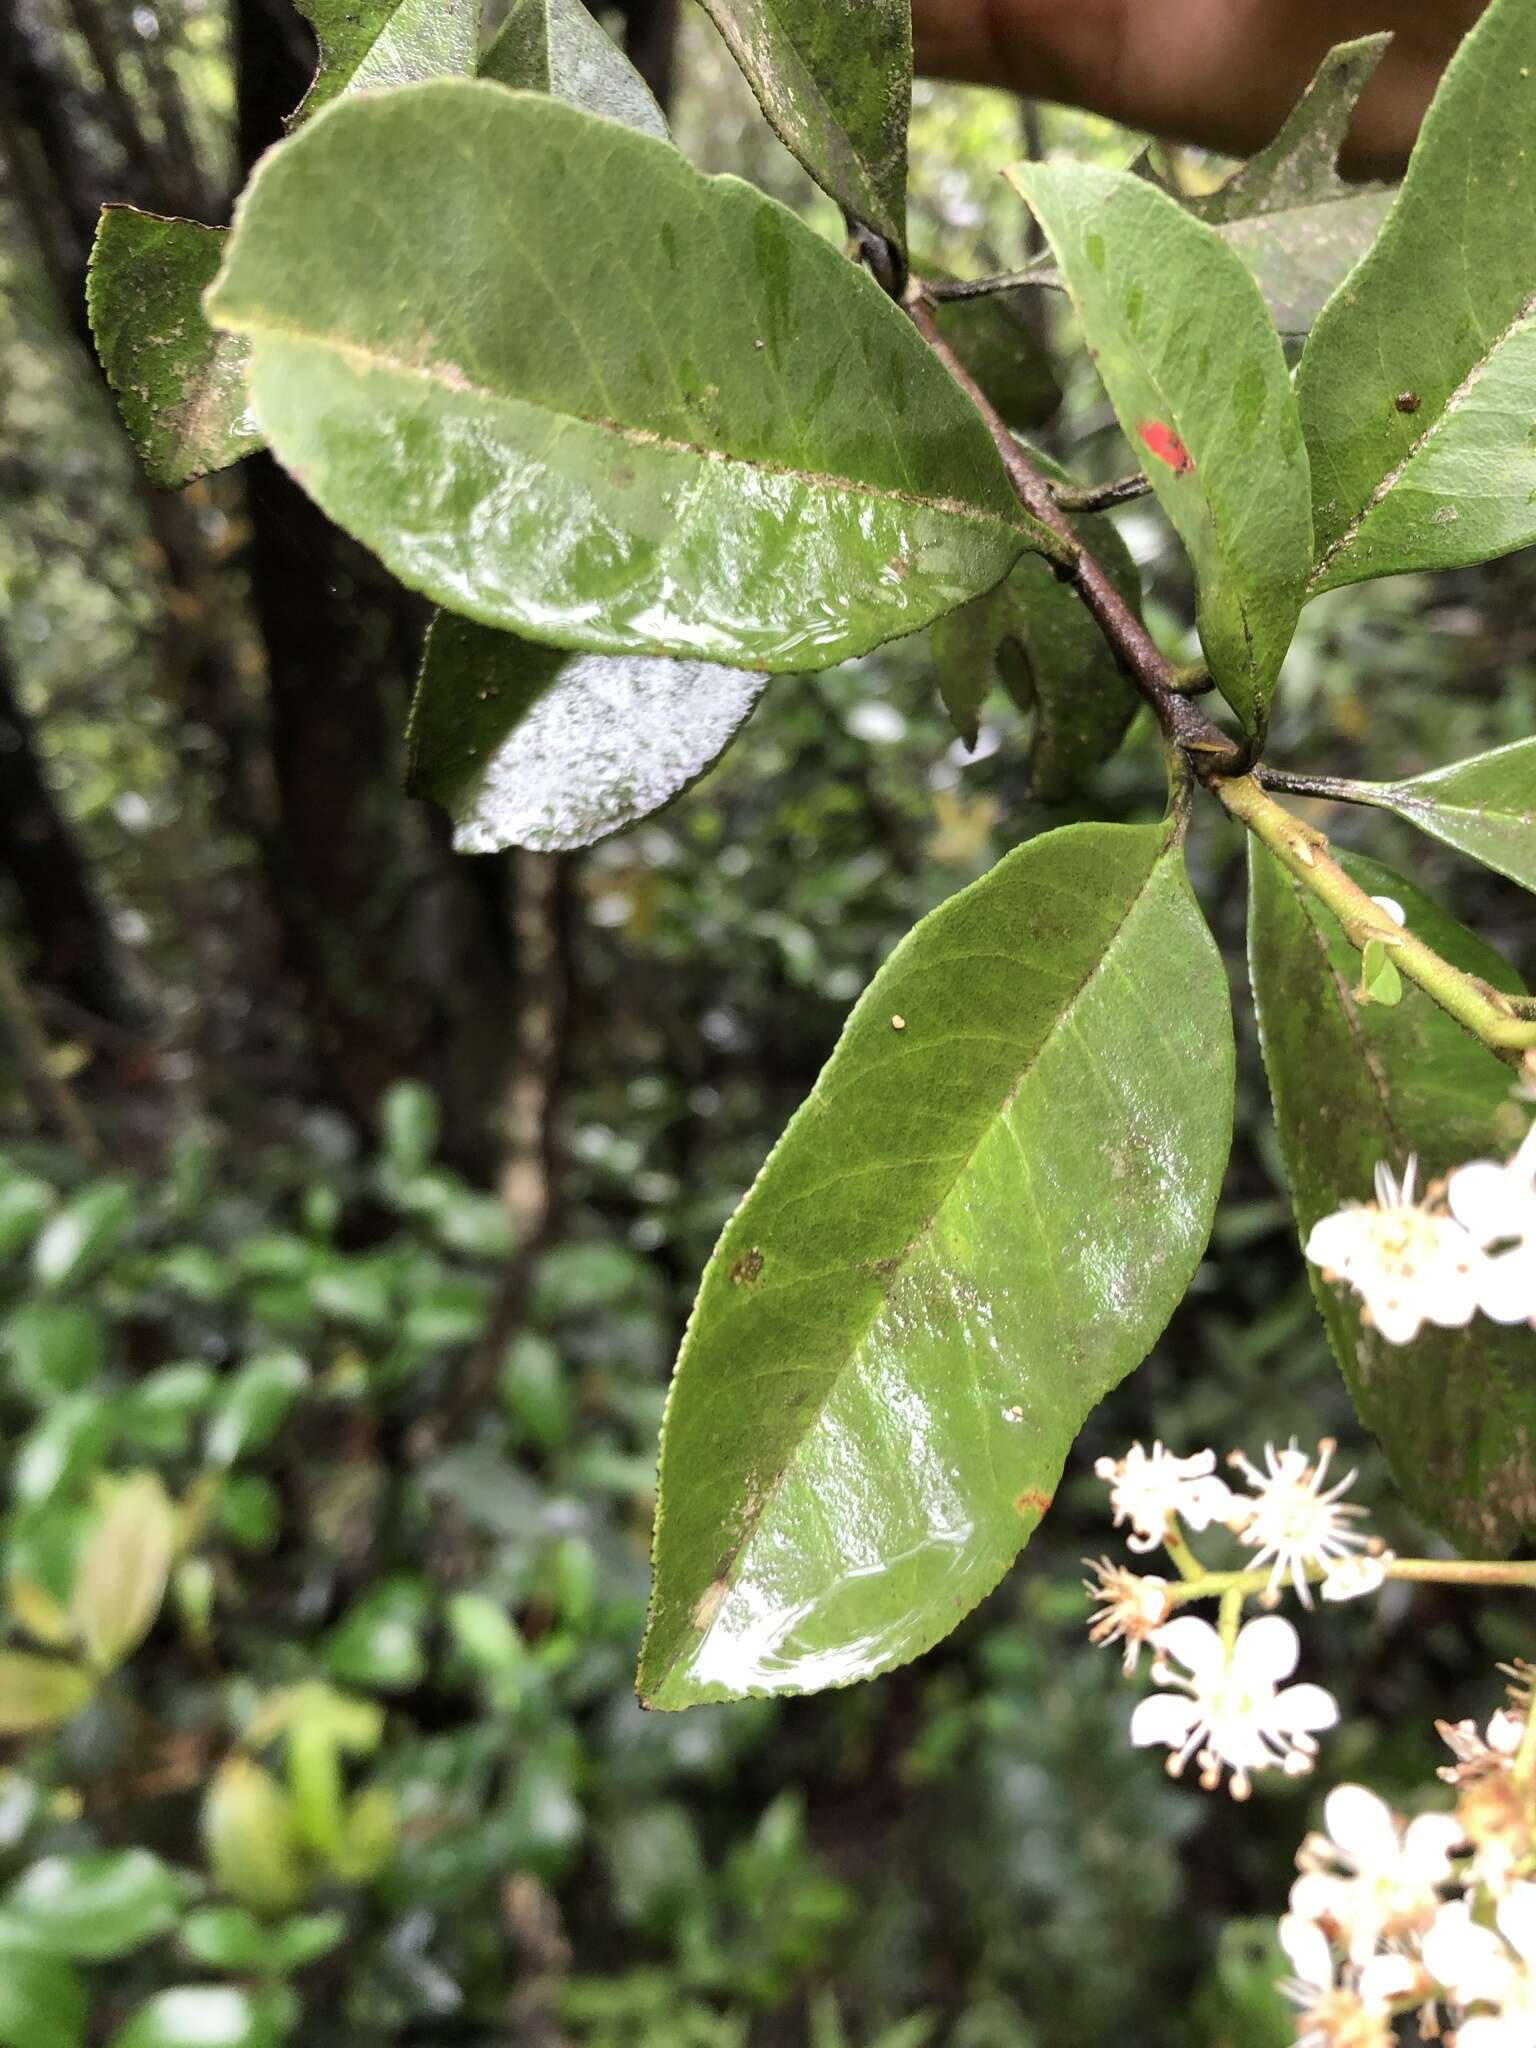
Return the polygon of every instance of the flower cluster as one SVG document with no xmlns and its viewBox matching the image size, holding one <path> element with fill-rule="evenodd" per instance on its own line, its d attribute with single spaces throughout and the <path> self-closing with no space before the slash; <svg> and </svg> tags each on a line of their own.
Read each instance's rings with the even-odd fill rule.
<svg viewBox="0 0 1536 2048">
<path fill-rule="evenodd" d="M 1457 2048 L 1529 2048 L 1536 2039 L 1536 1879 L 1533 1874 L 1531 1758 L 1527 1756 L 1528 1695 L 1496 1716 L 1482 1735 L 1471 1722 L 1440 1728 L 1456 1761 L 1439 1774 L 1457 1788 L 1456 1811 L 1426 1813 L 1406 1822 L 1361 1785 L 1340 1785 L 1325 1800 L 1323 1831 L 1308 1837 L 1297 1856 L 1299 1871 L 1278 1933 L 1294 1974 L 1284 1989 L 1300 2009 L 1299 2038 L 1305 2048 L 1391 2048 L 1398 2017 L 1413 2016 L 1416 2040 L 1454 2039 Z"/>
<path fill-rule="evenodd" d="M 1351 1204 L 1314 1224 L 1305 1253 L 1329 1280 L 1347 1283 L 1363 1301 L 1362 1317 L 1391 1344 L 1410 1343 L 1426 1323 L 1445 1328 L 1465 1327 L 1478 1311 L 1499 1324 L 1536 1323 L 1536 1128 L 1535 1124 L 1511 1160 L 1503 1163 L 1480 1159 L 1461 1166 L 1418 1196 L 1416 1162 L 1410 1157 L 1400 1180 L 1384 1164 L 1376 1169 L 1376 1202 Z"/>
<path fill-rule="evenodd" d="M 1127 1548 L 1140 1557 L 1162 1547 L 1173 1565 L 1172 1577 L 1143 1573 L 1105 1557 L 1090 1562 L 1085 1588 L 1097 1606 L 1088 1631 L 1094 1643 L 1122 1643 L 1125 1671 L 1137 1671 L 1143 1646 L 1151 1649 L 1154 1692 L 1134 1710 L 1130 1732 L 1136 1746 L 1167 1746 L 1169 1771 L 1176 1776 L 1193 1760 L 1207 1789 L 1226 1779 L 1234 1798 L 1247 1797 L 1254 1773 L 1271 1767 L 1293 1775 L 1312 1768 L 1319 1734 L 1338 1719 L 1335 1700 L 1317 1684 L 1288 1684 L 1299 1662 L 1300 1641 L 1290 1621 L 1270 1613 L 1244 1624 L 1241 1611 L 1247 1598 L 1273 1608 L 1288 1586 L 1310 1608 L 1314 1582 L 1329 1600 L 1351 1599 L 1379 1588 L 1391 1560 L 1353 1525 L 1363 1511 L 1343 1499 L 1355 1473 L 1326 1483 L 1336 1446 L 1326 1438 L 1311 1455 L 1293 1440 L 1282 1448 L 1266 1445 L 1261 1466 L 1235 1451 L 1227 1461 L 1241 1488 L 1220 1477 L 1213 1449 L 1180 1458 L 1155 1442 L 1149 1452 L 1137 1443 L 1120 1459 L 1100 1458 L 1095 1471 L 1108 1485 L 1115 1526 L 1128 1528 Z M 1247 1553 L 1237 1571 L 1207 1573 L 1189 1547 L 1189 1535 L 1225 1529 Z M 1221 1626 L 1180 1609 L 1195 1600 L 1221 1598 Z"/>
</svg>

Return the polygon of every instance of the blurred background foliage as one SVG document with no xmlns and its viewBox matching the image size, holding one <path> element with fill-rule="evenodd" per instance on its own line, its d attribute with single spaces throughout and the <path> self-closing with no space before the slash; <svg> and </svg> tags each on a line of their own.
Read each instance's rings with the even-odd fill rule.
<svg viewBox="0 0 1536 2048">
<path fill-rule="evenodd" d="M 111 197 L 214 220 L 304 84 L 306 44 L 285 0 L 0 0 L 0 1422 L 0 2043 L 6 2048 L 339 2048 L 383 2041 L 460 2048 L 1098 2048 L 1260 2048 L 1289 2039 L 1270 1928 L 1320 1791 L 1349 1775 L 1410 1799 L 1431 1781 L 1434 1719 L 1490 1709 L 1497 1659 L 1531 1649 L 1518 1606 L 1419 1588 L 1307 1621 L 1306 1662 L 1346 1703 L 1316 1782 L 1270 1781 L 1241 1811 L 1175 1785 L 1125 1741 L 1131 1695 L 1113 1655 L 1087 1651 L 1079 1559 L 1111 1543 L 1091 1456 L 1157 1435 L 1181 1450 L 1338 1433 L 1387 1538 L 1422 1547 L 1353 1422 L 1308 1299 L 1244 1013 L 1239 1140 L 1210 1258 L 1155 1356 L 1093 1419 L 1052 1515 L 1008 1583 L 934 1655 L 873 1685 L 809 1701 L 642 1716 L 630 1688 L 646 1586 L 654 1443 L 671 1355 L 712 1238 L 826 1056 L 849 1003 L 903 929 L 1017 841 L 1076 815 L 1148 816 L 1161 804 L 1158 751 L 1141 723 L 1077 809 L 1031 797 L 1027 713 L 995 691 L 970 750 L 946 726 L 924 637 L 819 678 L 778 682 L 725 762 L 664 815 L 582 856 L 454 859 L 441 821 L 399 795 L 400 737 L 421 615 L 261 457 L 170 501 L 144 487 L 85 344 L 79 277 L 97 205 Z M 1291 766 L 1396 777 L 1530 733 L 1536 708 L 1536 570 L 1520 557 L 1482 571 L 1345 590 L 1309 609 L 1280 694 L 1272 757 Z M 920 86 L 913 133 L 916 235 L 927 259 L 964 273 L 1026 256 L 1026 224 L 995 172 L 1014 153 L 1065 146 L 1121 161 L 1133 140 L 1103 124 L 991 94 Z M 750 176 L 837 233 L 698 15 L 638 1 L 621 22 L 697 162 Z M 1373 813 L 1328 826 L 1407 869 L 1528 969 L 1536 964 L 1519 893 Z M 1057 307 L 1026 309 L 1020 346 L 1055 345 L 1065 398 L 1045 441 L 1086 478 L 1129 466 Z M 1155 514 L 1122 514 L 1158 632 L 1182 655 L 1189 594 Z M 1219 818 L 1199 821 L 1196 882 L 1234 966 L 1243 946 L 1241 850 Z"/>
</svg>

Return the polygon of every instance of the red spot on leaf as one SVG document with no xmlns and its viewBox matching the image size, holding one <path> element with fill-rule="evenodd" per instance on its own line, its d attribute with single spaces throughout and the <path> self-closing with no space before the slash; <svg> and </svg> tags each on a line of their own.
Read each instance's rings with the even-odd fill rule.
<svg viewBox="0 0 1536 2048">
<path fill-rule="evenodd" d="M 1193 459 L 1179 436 L 1164 423 L 1157 421 L 1146 421 L 1139 424 L 1137 430 L 1138 436 L 1150 453 L 1166 464 L 1177 474 L 1186 474 L 1194 468 Z"/>
</svg>

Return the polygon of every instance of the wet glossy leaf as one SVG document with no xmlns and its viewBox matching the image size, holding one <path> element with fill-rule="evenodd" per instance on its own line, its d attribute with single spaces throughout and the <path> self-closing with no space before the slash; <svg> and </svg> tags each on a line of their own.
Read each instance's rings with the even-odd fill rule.
<svg viewBox="0 0 1536 2048">
<path fill-rule="evenodd" d="M 997 589 L 935 623 L 932 641 L 940 692 L 962 737 L 974 744 L 979 707 L 995 681 L 1003 681 L 1022 708 L 1035 714 L 1029 761 L 1033 793 L 1043 801 L 1061 801 L 1076 791 L 1085 775 L 1116 750 L 1140 700 L 1079 600 L 1040 557 L 1026 556 Z M 1140 575 L 1111 518 L 1099 515 L 1074 519 L 1075 531 L 1101 562 L 1128 604 L 1140 611 Z M 1064 474 L 1037 452 L 1034 459 L 1053 474 Z"/>
<path fill-rule="evenodd" d="M 1192 560 L 1197 586 L 1197 624 L 1212 675 L 1249 732 L 1262 732 L 1275 679 L 1299 614 L 1311 552 L 1306 455 L 1280 342 L 1253 280 L 1216 234 L 1143 179 L 1085 164 L 1014 165 L 1007 175 L 1030 204 L 1055 251 L 1116 415 Z"/>
<path fill-rule="evenodd" d="M 1398 783 L 1353 785 L 1364 793 L 1356 799 L 1396 813 L 1426 833 L 1536 892 L 1536 741 L 1520 741 Z"/>
<path fill-rule="evenodd" d="M 703 663 L 651 658 L 572 655 L 443 612 L 433 621 L 409 727 L 410 784 L 415 793 L 438 801 L 454 820 L 454 845 L 460 853 L 483 853 L 518 844 L 545 853 L 586 846 L 656 811 L 692 784 L 728 748 L 765 687 L 762 675 Z"/>
<path fill-rule="evenodd" d="M 320 51 L 316 76 L 290 125 L 303 121 L 346 91 L 374 91 L 438 77 L 473 74 L 479 49 L 481 0 L 294 0 L 297 7 L 314 28 Z"/>
<path fill-rule="evenodd" d="M 771 126 L 809 173 L 840 205 L 846 215 L 904 246 L 908 127 L 911 101 L 912 45 L 909 0 L 703 0 L 704 6 L 746 76 Z"/>
<path fill-rule="evenodd" d="M 1527 1123 L 1511 1093 L 1511 1072 L 1413 986 L 1394 1007 L 1357 1002 L 1360 957 L 1331 915 L 1255 845 L 1253 850 L 1250 952 L 1260 1029 L 1292 1198 L 1303 1242 L 1317 1218 L 1372 1195 L 1375 1167 L 1383 1160 L 1398 1173 L 1416 1155 L 1421 1185 L 1458 1163 L 1511 1150 Z M 1536 1333 L 1477 1320 L 1465 1330 L 1423 1329 L 1411 1344 L 1395 1347 L 1361 1324 L 1358 1299 L 1308 1267 L 1314 1293 L 1361 1421 L 1379 1438 L 1397 1484 L 1411 1507 L 1469 1551 L 1504 1553 L 1536 1531 Z M 1458 966 L 1509 990 L 1517 985 L 1506 964 L 1399 875 L 1374 863 L 1348 856 L 1344 864 L 1369 893 L 1390 895 L 1406 910 L 1408 926 Z"/>
<path fill-rule="evenodd" d="M 400 579 L 483 623 L 590 651 L 716 658 L 767 670 L 825 666 L 920 625 L 997 582 L 1038 532 L 1020 511 L 983 423 L 882 291 L 783 208 L 735 180 L 702 178 L 670 147 L 550 99 L 459 81 L 347 101 L 269 155 L 242 199 L 226 268 L 209 301 L 217 323 L 252 335 L 251 396 L 267 438 L 328 512 L 378 551 Z"/>
<path fill-rule="evenodd" d="M 81 1556 L 70 1612 L 88 1656 L 99 1671 L 111 1671 L 138 1647 L 151 1628 L 163 1602 L 176 1543 L 175 1512 L 162 1483 L 155 1474 L 141 1473 L 113 1483 L 104 1511 L 94 1525 Z"/>
<path fill-rule="evenodd" d="M 87 2001 L 85 1987 L 71 1963 L 32 1946 L 26 1931 L 16 1925 L 0 1926 L 0 2048 L 79 2048 L 84 2038 Z"/>
<path fill-rule="evenodd" d="M 1391 38 L 1376 34 L 1334 47 L 1274 141 L 1213 193 L 1185 200 L 1191 211 L 1214 226 L 1252 272 L 1282 333 L 1305 334 L 1338 284 L 1371 245 L 1395 197 L 1393 188 L 1347 182 L 1338 175 L 1337 160 L 1356 103 Z"/>
<path fill-rule="evenodd" d="M 96 1689 L 96 1678 L 79 1665 L 22 1652 L 0 1651 L 0 1735 L 21 1735 L 60 1725 L 85 1705 Z"/>
<path fill-rule="evenodd" d="M 110 2048 L 279 2048 L 284 2034 L 274 2005 L 242 1990 L 222 1985 L 183 1986 L 160 1992 L 138 2008 L 111 2039 Z"/>
<path fill-rule="evenodd" d="M 4 1895 L 0 1908 L 8 1918 L 25 1926 L 48 1951 L 82 1961 L 104 1961 L 125 1955 L 157 1937 L 174 1924 L 182 1899 L 182 1882 L 159 1858 L 144 1848 L 49 1856 L 32 1864 Z"/>
<path fill-rule="evenodd" d="M 42 1290 L 62 1292 L 101 1268 L 112 1256 L 132 1225 L 137 1201 L 131 1184 L 122 1180 L 102 1180 L 87 1184 L 50 1219 L 33 1247 L 33 1274 Z"/>
<path fill-rule="evenodd" d="M 1044 1512 L 1073 1438 L 1092 1405 L 1140 1362 L 1187 1286 L 1204 1247 L 1231 1137 L 1233 1049 L 1225 977 L 1165 827 L 1075 826 L 1030 842 L 922 922 L 901 944 L 854 1010 L 830 1063 L 724 1234 L 706 1273 L 673 1383 L 663 1438 L 653 1604 L 639 1678 L 643 1698 L 664 1709 L 746 1694 L 804 1691 L 865 1678 L 930 1648 L 999 1580 Z"/>
<path fill-rule="evenodd" d="M 667 140 L 669 133 L 665 115 L 637 71 L 580 0 L 514 0 L 501 27 L 486 50 L 478 68 L 481 76 L 509 86 L 541 91 Z"/>
<path fill-rule="evenodd" d="M 171 489 L 231 464 L 262 444 L 248 407 L 243 379 L 249 346 L 241 337 L 214 332 L 203 311 L 202 296 L 219 269 L 228 231 L 181 219 L 168 219 L 125 206 L 107 206 L 102 213 L 89 261 L 87 303 L 97 350 L 137 452 L 152 484 Z"/>
<path fill-rule="evenodd" d="M 1448 568 L 1486 560 L 1536 540 L 1536 440 L 1530 432 L 1530 396 L 1536 369 L 1536 12 L 1523 0 L 1495 0 L 1451 61 L 1421 133 L 1399 198 L 1376 244 L 1321 315 L 1301 361 L 1298 397 L 1312 463 L 1318 590 L 1403 570 Z"/>
</svg>

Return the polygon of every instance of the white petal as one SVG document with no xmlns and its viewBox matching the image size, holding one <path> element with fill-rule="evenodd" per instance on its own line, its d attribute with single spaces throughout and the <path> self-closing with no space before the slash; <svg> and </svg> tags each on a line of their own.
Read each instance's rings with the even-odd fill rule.
<svg viewBox="0 0 1536 2048">
<path fill-rule="evenodd" d="M 1392 1812 L 1380 1798 L 1361 1785 L 1341 1784 L 1329 1794 L 1323 1806 L 1325 1825 L 1335 1844 L 1346 1852 L 1358 1867 L 1379 1869 L 1395 1863 L 1398 1853 L 1398 1834 Z"/>
<path fill-rule="evenodd" d="M 1278 1938 L 1297 1978 L 1310 1989 L 1319 1991 L 1331 1988 L 1336 1974 L 1329 1942 L 1317 1925 L 1294 1914 L 1287 1914 L 1278 1922 Z"/>
<path fill-rule="evenodd" d="M 1320 1871 L 1307 1871 L 1294 1880 L 1288 1897 L 1291 1914 L 1300 1919 L 1320 1922 L 1328 1920 L 1343 1921 L 1353 1889 L 1347 1881 Z"/>
<path fill-rule="evenodd" d="M 1527 1321 L 1536 1311 L 1536 1261 L 1526 1247 L 1483 1259 L 1477 1271 L 1477 1300 L 1483 1313 L 1498 1323 L 1512 1325 Z"/>
<path fill-rule="evenodd" d="M 1457 2048 L 1527 2048 L 1531 2040 L 1531 2034 L 1518 2017 L 1510 2018 L 1500 2015 L 1478 2015 L 1463 2023 L 1456 2033 Z"/>
<path fill-rule="evenodd" d="M 1303 1254 L 1311 1262 L 1335 1271 L 1345 1271 L 1361 1244 L 1363 1211 L 1358 1208 L 1349 1208 L 1321 1219 L 1312 1227 Z"/>
<path fill-rule="evenodd" d="M 1211 1624 L 1195 1615 L 1180 1615 L 1157 1630 L 1151 1639 L 1156 1649 L 1181 1663 L 1199 1684 L 1215 1684 L 1226 1668 L 1226 1656 L 1219 1634 Z"/>
<path fill-rule="evenodd" d="M 1310 1682 L 1285 1688 L 1278 1694 L 1265 1718 L 1268 1727 L 1285 1732 L 1319 1732 L 1335 1726 L 1340 1718 L 1337 1700 L 1324 1688 Z"/>
<path fill-rule="evenodd" d="M 1234 1678 L 1244 1685 L 1277 1684 L 1295 1669 L 1300 1653 L 1300 1641 L 1294 1626 L 1283 1616 L 1270 1614 L 1243 1625 L 1234 1646 L 1231 1663 Z"/>
<path fill-rule="evenodd" d="M 1435 1884 L 1441 1881 L 1452 1856 L 1465 1838 L 1463 1828 L 1455 1815 L 1446 1813 L 1421 1814 L 1409 1823 L 1405 1834 L 1403 1852 L 1405 1861 L 1415 1875 Z"/>
<path fill-rule="evenodd" d="M 1384 1954 L 1371 1958 L 1360 1971 L 1358 1985 L 1361 2000 L 1367 2005 L 1388 2006 L 1400 1999 L 1413 1995 L 1419 1982 L 1417 1970 L 1408 1957 L 1400 1954 Z"/>
<path fill-rule="evenodd" d="M 1143 1699 L 1132 1714 L 1130 1725 L 1130 1739 L 1134 1747 L 1165 1745 L 1172 1749 L 1180 1748 L 1189 1740 L 1200 1720 L 1200 1709 L 1195 1701 L 1184 1696 L 1164 1693 Z"/>
<path fill-rule="evenodd" d="M 1425 1965 L 1438 1982 L 1453 1989 L 1462 2003 L 1501 1996 L 1512 1969 L 1502 1943 L 1491 1931 L 1473 1923 L 1465 1900 L 1454 1900 L 1441 1906 L 1421 1945 Z"/>
<path fill-rule="evenodd" d="M 1385 1300 L 1374 1294 L 1368 1294 L 1366 1298 L 1376 1328 L 1386 1342 L 1396 1345 L 1406 1345 L 1416 1337 L 1426 1316 L 1422 1303 L 1416 1292 L 1399 1294 Z"/>
<path fill-rule="evenodd" d="M 1497 1905 L 1496 1914 L 1499 1929 L 1528 1965 L 1536 1959 L 1536 1883 L 1521 1882 L 1513 1884 Z"/>
<path fill-rule="evenodd" d="M 1214 1522 L 1225 1522 L 1236 1505 L 1234 1496 L 1221 1478 L 1209 1477 L 1187 1484 L 1181 1489 L 1177 1505 L 1179 1517 L 1194 1530 L 1203 1531 Z"/>
<path fill-rule="evenodd" d="M 1454 1171 L 1447 1181 L 1446 1200 L 1452 1216 L 1482 1245 L 1511 1234 L 1510 1224 L 1516 1205 L 1516 1189 L 1505 1168 L 1488 1161 L 1475 1161 Z"/>
</svg>

